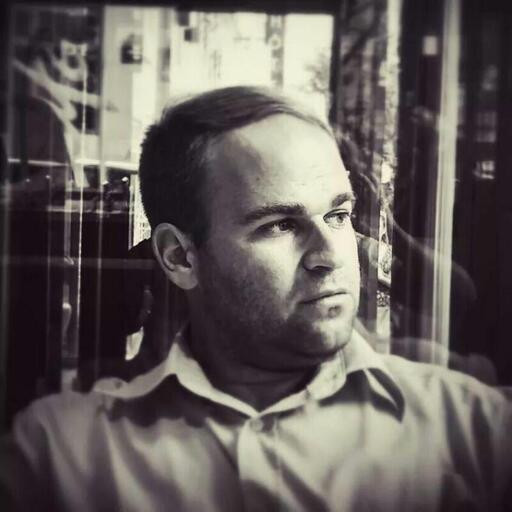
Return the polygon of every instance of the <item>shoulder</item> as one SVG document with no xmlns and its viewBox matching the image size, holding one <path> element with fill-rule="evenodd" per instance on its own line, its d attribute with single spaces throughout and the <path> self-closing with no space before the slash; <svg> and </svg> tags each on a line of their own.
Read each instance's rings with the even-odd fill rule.
<svg viewBox="0 0 512 512">
<path fill-rule="evenodd" d="M 46 437 L 60 435 L 64 432 L 73 432 L 77 435 L 85 430 L 89 424 L 108 406 L 108 397 L 95 392 L 83 393 L 71 391 L 65 391 L 60 393 L 54 394 L 35 400 L 15 417 L 13 428 L 14 433 L 18 435 L 29 432 L 33 435 L 42 434 Z"/>
<path fill-rule="evenodd" d="M 106 396 L 93 391 L 89 392 L 80 392 L 68 390 L 53 394 L 34 400 L 24 411 L 23 413 L 37 415 L 49 415 L 54 414 L 58 411 L 63 414 L 75 414 L 86 413 L 91 410 L 99 407 L 104 404 L 106 400 Z"/>
<path fill-rule="evenodd" d="M 68 391 L 48 396 L 36 400 L 16 415 L 9 433 L 4 436 L 1 454 L 16 471 L 15 479 L 37 482 L 45 482 L 56 472 L 57 466 L 65 461 L 76 461 L 77 466 L 87 460 L 100 436 L 104 436 L 104 430 L 101 426 L 101 417 L 106 404 L 105 398 L 96 393 L 82 393 Z M 0 487 L 2 487 L 4 478 L 0 476 Z"/>
<path fill-rule="evenodd" d="M 483 398 L 494 402 L 503 403 L 507 402 L 505 395 L 498 388 L 490 386 L 465 373 L 435 364 L 411 361 L 397 355 L 386 355 L 382 358 L 392 374 L 407 390 L 416 391 L 444 392 L 452 393 L 471 399 Z"/>
<path fill-rule="evenodd" d="M 403 394 L 406 405 L 412 407 L 416 412 L 425 411 L 440 415 L 448 421 L 453 421 L 456 417 L 475 418 L 479 417 L 497 426 L 500 421 L 506 422 L 512 426 L 512 403 L 499 388 L 492 387 L 467 374 L 438 365 L 426 363 L 410 361 L 399 356 L 387 355 L 383 357 L 386 366 L 389 370 Z"/>
<path fill-rule="evenodd" d="M 129 383 L 117 378 L 103 378 L 90 392 L 84 393 L 68 390 L 38 399 L 16 415 L 12 430 L 20 432 L 31 430 L 35 434 L 43 434 L 47 440 L 59 438 L 68 439 L 70 443 L 81 437 L 87 436 L 97 439 L 115 428 L 125 428 L 127 423 L 140 420 L 141 416 L 149 418 L 155 418 L 164 403 L 170 406 L 173 402 L 175 383 L 170 381 L 153 389 L 149 389 Z"/>
<path fill-rule="evenodd" d="M 385 364 L 402 392 L 405 404 L 406 427 L 417 433 L 419 439 L 424 440 L 431 439 L 433 451 L 436 445 L 442 452 L 445 459 L 450 460 L 457 471 L 473 475 L 476 479 L 472 485 L 497 489 L 497 495 L 512 488 L 512 441 L 510 437 L 512 430 L 512 400 L 501 390 L 483 383 L 472 376 L 434 364 L 412 362 L 398 356 L 384 356 Z"/>
</svg>

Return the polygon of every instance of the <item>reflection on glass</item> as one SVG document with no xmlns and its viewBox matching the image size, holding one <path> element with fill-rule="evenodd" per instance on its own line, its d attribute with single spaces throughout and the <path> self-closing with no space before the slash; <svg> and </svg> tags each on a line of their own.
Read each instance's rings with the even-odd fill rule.
<svg viewBox="0 0 512 512">
<path fill-rule="evenodd" d="M 214 88 L 238 84 L 258 84 L 280 88 L 306 102 L 324 118 L 327 114 L 330 98 L 329 89 L 333 20 L 331 15 L 292 14 L 280 15 L 246 12 L 192 12 L 163 7 L 68 7 L 15 5 L 12 11 L 9 132 L 6 148 L 9 166 L 5 173 L 9 186 L 2 191 L 10 215 L 11 233 L 6 251 L 18 261 L 19 274 L 10 270 L 11 298 L 15 287 L 32 272 L 38 273 L 32 298 L 25 299 L 25 305 L 37 312 L 30 326 L 24 320 L 24 311 L 11 302 L 9 341 L 26 347 L 27 339 L 37 337 L 40 356 L 35 368 L 24 368 L 41 394 L 63 386 L 88 387 L 99 374 L 115 372 L 115 363 L 136 356 L 141 339 L 150 290 L 156 295 L 155 286 L 151 286 L 151 255 L 145 250 L 127 252 L 149 236 L 149 227 L 142 208 L 137 173 L 140 144 L 147 126 L 159 116 L 164 106 L 187 95 Z M 36 225 L 41 237 L 33 237 L 28 246 L 22 234 L 28 224 Z M 179 308 L 173 303 L 173 315 Z"/>
</svg>

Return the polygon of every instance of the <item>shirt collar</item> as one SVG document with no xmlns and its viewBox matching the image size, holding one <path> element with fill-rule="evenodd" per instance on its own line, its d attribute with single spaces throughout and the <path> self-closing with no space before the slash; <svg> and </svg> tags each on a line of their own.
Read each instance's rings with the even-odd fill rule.
<svg viewBox="0 0 512 512">
<path fill-rule="evenodd" d="M 403 395 L 396 381 L 387 367 L 381 355 L 377 354 L 357 331 L 353 330 L 352 338 L 346 346 L 332 358 L 322 363 L 314 377 L 305 389 L 285 398 L 267 409 L 263 413 L 282 411 L 303 405 L 309 399 L 320 400 L 332 395 L 342 388 L 350 374 L 363 372 L 372 391 L 385 400 L 400 420 L 403 415 L 405 405 Z M 129 382 L 116 378 L 103 378 L 95 384 L 93 391 L 121 399 L 134 399 L 148 394 L 169 376 L 175 376 L 182 386 L 195 394 L 239 411 L 251 417 L 262 414 L 246 403 L 214 387 L 190 352 L 188 345 L 183 334 L 186 329 L 182 329 L 175 337 L 167 358 L 154 368 Z"/>
<path fill-rule="evenodd" d="M 352 338 L 343 351 L 348 362 L 347 375 L 359 371 L 363 371 L 367 378 L 372 391 L 384 399 L 392 406 L 398 418 L 402 419 L 405 408 L 405 401 L 404 396 L 395 378 L 386 363 L 386 358 L 374 350 L 361 334 L 354 330 Z"/>
</svg>

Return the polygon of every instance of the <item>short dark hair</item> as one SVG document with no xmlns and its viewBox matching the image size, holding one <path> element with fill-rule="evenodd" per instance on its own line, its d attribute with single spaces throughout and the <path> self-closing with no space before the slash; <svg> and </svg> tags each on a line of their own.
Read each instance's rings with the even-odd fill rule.
<svg viewBox="0 0 512 512">
<path fill-rule="evenodd" d="M 198 95 L 165 109 L 160 120 L 148 129 L 142 145 L 139 169 L 141 193 L 144 208 L 152 229 L 162 222 L 170 222 L 189 235 L 197 246 L 205 241 L 208 230 L 208 222 L 202 187 L 204 173 L 207 167 L 207 153 L 211 143 L 228 132 L 278 114 L 287 114 L 319 127 L 332 135 L 328 126 L 305 108 L 296 104 L 291 100 L 272 90 L 260 87 L 236 86 L 214 90 Z"/>
</svg>

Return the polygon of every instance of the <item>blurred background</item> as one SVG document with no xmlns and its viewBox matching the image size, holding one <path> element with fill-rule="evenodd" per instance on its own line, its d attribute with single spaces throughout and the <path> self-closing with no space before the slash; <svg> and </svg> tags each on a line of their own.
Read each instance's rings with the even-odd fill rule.
<svg viewBox="0 0 512 512">
<path fill-rule="evenodd" d="M 23 2 L 11 0 L 0 7 L 0 258 L 0 423 L 7 427 L 13 414 L 35 398 L 67 387 L 86 391 L 100 375 L 130 378 L 164 357 L 170 335 L 186 314 L 179 293 L 164 285 L 146 241 L 150 232 L 141 204 L 137 171 L 141 140 L 148 125 L 158 118 L 164 106 L 191 94 L 227 85 L 254 84 L 276 87 L 300 99 L 332 124 L 358 199 L 355 221 L 362 269 L 362 298 L 357 325 L 379 352 L 400 354 L 411 359 L 447 365 L 493 385 L 512 386 L 512 336 L 507 322 L 512 316 L 512 20 L 512 2 L 495 0 L 265 0 L 124 2 L 110 1 Z"/>
</svg>

